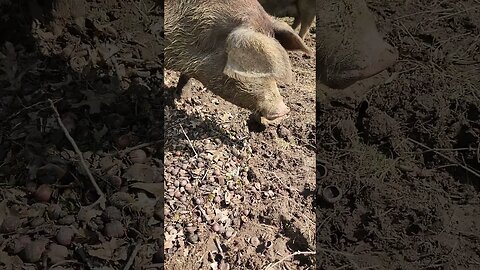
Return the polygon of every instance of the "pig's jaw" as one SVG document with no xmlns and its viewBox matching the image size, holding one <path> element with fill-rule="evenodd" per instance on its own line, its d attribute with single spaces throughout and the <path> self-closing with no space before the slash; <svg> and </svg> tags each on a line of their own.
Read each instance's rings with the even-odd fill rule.
<svg viewBox="0 0 480 270">
<path fill-rule="evenodd" d="M 217 80 L 211 80 L 204 84 L 208 89 L 225 100 L 239 107 L 246 109 L 267 119 L 268 120 L 273 120 L 287 115 L 290 111 L 289 107 L 285 105 L 283 99 L 278 91 L 274 78 L 255 80 L 247 82 L 243 82 L 224 77 L 223 79 Z"/>
</svg>

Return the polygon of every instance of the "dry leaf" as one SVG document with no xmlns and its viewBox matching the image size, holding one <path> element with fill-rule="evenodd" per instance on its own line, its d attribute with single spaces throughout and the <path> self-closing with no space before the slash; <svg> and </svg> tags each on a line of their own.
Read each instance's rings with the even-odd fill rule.
<svg viewBox="0 0 480 270">
<path fill-rule="evenodd" d="M 90 90 L 85 90 L 81 92 L 87 97 L 87 100 L 76 104 L 74 104 L 70 107 L 77 108 L 86 105 L 90 107 L 89 113 L 92 114 L 100 113 L 101 111 L 101 104 L 105 104 L 108 105 L 112 104 L 115 100 L 116 99 L 116 95 L 112 93 L 109 93 L 101 95 L 97 94 L 94 92 Z"/>
<path fill-rule="evenodd" d="M 130 168 L 125 172 L 126 173 L 122 176 L 128 180 L 126 181 L 132 181 L 149 182 L 149 183 L 153 182 L 153 180 L 154 172 L 152 167 L 144 164 L 137 163 L 130 166 Z"/>
<path fill-rule="evenodd" d="M 152 213 L 156 204 L 157 199 L 152 199 L 147 196 L 146 194 L 142 193 L 138 193 L 138 197 L 132 205 L 132 209 L 136 210 L 137 211 L 142 211 L 145 213 Z"/>
<path fill-rule="evenodd" d="M 94 138 L 97 143 L 100 142 L 101 138 L 108 132 L 108 128 L 105 126 L 107 125 L 103 125 L 102 129 L 100 130 L 96 130 L 95 128 L 94 133 Z"/>
<path fill-rule="evenodd" d="M 122 246 L 126 245 L 127 242 L 124 240 L 114 238 L 108 242 L 97 245 L 90 246 L 91 249 L 88 250 L 88 254 L 97 258 L 114 261 L 122 260 L 126 260 L 128 256 L 127 255 L 124 250 L 121 249 Z"/>
<path fill-rule="evenodd" d="M 78 213 L 78 219 L 79 221 L 83 221 L 87 223 L 93 218 L 101 215 L 102 213 L 102 211 L 98 210 L 85 208 L 81 208 L 79 212 Z"/>
<path fill-rule="evenodd" d="M 137 182 L 132 184 L 131 183 L 130 187 L 143 190 L 153 195 L 158 199 L 164 196 L 164 187 L 162 183 L 147 183 Z"/>
</svg>

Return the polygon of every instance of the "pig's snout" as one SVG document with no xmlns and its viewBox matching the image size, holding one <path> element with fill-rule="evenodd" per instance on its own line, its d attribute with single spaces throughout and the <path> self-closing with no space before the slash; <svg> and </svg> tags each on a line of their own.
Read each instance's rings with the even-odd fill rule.
<svg viewBox="0 0 480 270">
<path fill-rule="evenodd" d="M 348 87 L 356 82 L 373 76 L 394 65 L 398 58 L 398 51 L 383 40 L 378 38 L 363 42 L 368 45 L 360 49 L 348 51 L 347 49 L 340 53 L 346 53 L 347 58 L 352 60 L 339 65 L 338 68 L 330 69 L 329 66 L 335 66 L 335 61 L 327 62 L 324 68 L 327 68 L 327 74 L 320 76 L 322 77 L 321 81 L 330 87 L 342 89 Z"/>
<path fill-rule="evenodd" d="M 265 112 L 264 112 L 262 116 L 269 120 L 274 120 L 281 117 L 285 116 L 290 112 L 290 108 L 282 101 L 279 101 L 274 107 L 269 110 Z"/>
<path fill-rule="evenodd" d="M 365 64 L 363 68 L 358 68 L 349 70 L 345 70 L 339 74 L 337 78 L 331 81 L 331 84 L 337 86 L 335 87 L 343 88 L 353 84 L 358 81 L 369 78 L 383 71 L 393 65 L 394 65 L 397 60 L 398 56 L 398 52 L 391 46 L 389 44 L 383 43 L 384 47 L 380 48 L 376 48 L 376 50 L 372 50 L 366 53 L 366 57 Z"/>
</svg>

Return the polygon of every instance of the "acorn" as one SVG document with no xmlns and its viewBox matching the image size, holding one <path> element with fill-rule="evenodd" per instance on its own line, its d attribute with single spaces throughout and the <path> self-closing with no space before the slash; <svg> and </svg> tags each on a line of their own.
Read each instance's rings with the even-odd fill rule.
<svg viewBox="0 0 480 270">
<path fill-rule="evenodd" d="M 112 175 L 108 177 L 108 180 L 112 186 L 118 189 L 121 188 L 122 184 L 122 180 L 121 177 L 114 175 Z"/>
<path fill-rule="evenodd" d="M 119 221 L 117 220 L 115 220 L 111 222 L 106 224 L 105 227 L 105 234 L 109 237 L 121 237 L 124 235 L 125 231 L 123 224 Z"/>
<path fill-rule="evenodd" d="M 48 215 L 50 219 L 54 220 L 58 220 L 58 219 L 63 217 L 66 216 L 67 213 L 66 212 L 62 210 L 61 206 L 57 204 L 51 204 L 48 209 Z"/>
<path fill-rule="evenodd" d="M 130 160 L 134 163 L 143 163 L 146 161 L 147 157 L 146 152 L 140 149 L 136 149 L 138 150 L 134 150 L 129 153 Z"/>
<path fill-rule="evenodd" d="M 8 216 L 7 215 L 0 227 L 0 231 L 4 233 L 10 233 L 15 231 L 21 226 L 22 222 L 19 217 L 11 215 Z"/>
<path fill-rule="evenodd" d="M 68 227 L 63 227 L 57 232 L 56 239 L 57 243 L 64 246 L 68 246 L 71 244 L 74 233 L 73 229 L 72 229 Z"/>
<path fill-rule="evenodd" d="M 122 149 L 128 147 L 131 143 L 131 138 L 129 134 L 127 134 L 120 136 L 117 140 L 117 142 L 118 146 Z"/>
<path fill-rule="evenodd" d="M 122 218 L 122 214 L 120 210 L 114 206 L 108 206 L 103 213 L 103 218 L 107 221 L 119 220 Z"/>
<path fill-rule="evenodd" d="M 48 202 L 50 199 L 53 191 L 52 190 L 49 185 L 45 184 L 41 184 L 37 189 L 34 195 L 35 199 L 40 202 Z"/>
</svg>

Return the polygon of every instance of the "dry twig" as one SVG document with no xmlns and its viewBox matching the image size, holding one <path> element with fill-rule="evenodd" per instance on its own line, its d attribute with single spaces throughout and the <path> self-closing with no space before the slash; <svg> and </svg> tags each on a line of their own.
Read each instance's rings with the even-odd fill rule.
<svg viewBox="0 0 480 270">
<path fill-rule="evenodd" d="M 52 100 L 48 99 L 50 103 L 50 105 L 54 112 L 58 122 L 64 133 L 67 138 L 73 147 L 78 156 L 79 156 L 81 164 L 83 168 L 86 172 L 99 197 L 96 202 L 95 202 L 89 207 L 93 207 L 98 204 L 99 204 L 102 209 L 105 209 L 106 199 L 105 195 L 104 194 L 98 185 L 93 176 L 84 158 L 82 153 L 78 147 L 74 139 L 73 139 L 68 131 L 64 125 L 58 112 Z"/>
<path fill-rule="evenodd" d="M 433 149 L 413 139 L 409 138 L 410 141 L 430 151 L 432 151 L 436 153 L 438 155 L 442 157 L 456 165 L 464 169 L 475 176 L 480 178 L 480 173 L 473 169 L 468 166 L 464 165 L 453 159 L 445 155 L 440 152 Z"/>
<path fill-rule="evenodd" d="M 195 154 L 195 157 L 198 157 L 198 154 L 195 149 L 192 142 L 191 141 L 183 128 L 183 127 L 181 124 L 180 127 L 189 144 Z"/>
<path fill-rule="evenodd" d="M 142 241 L 140 240 L 138 240 L 134 249 L 132 252 L 128 261 L 124 268 L 124 270 L 129 270 L 130 268 L 133 264 L 134 260 L 136 257 L 141 247 L 142 243 Z"/>
<path fill-rule="evenodd" d="M 284 257 L 278 261 L 274 263 L 271 263 L 264 268 L 264 270 L 269 270 L 286 260 L 297 255 L 314 255 L 317 253 L 314 251 L 297 251 L 289 255 Z"/>
</svg>

